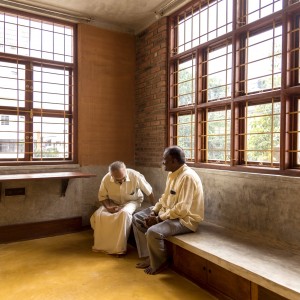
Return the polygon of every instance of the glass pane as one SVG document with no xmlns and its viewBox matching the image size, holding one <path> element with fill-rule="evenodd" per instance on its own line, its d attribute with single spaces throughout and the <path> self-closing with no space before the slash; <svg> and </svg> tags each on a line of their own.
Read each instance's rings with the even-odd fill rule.
<svg viewBox="0 0 300 300">
<path fill-rule="evenodd" d="M 177 132 L 177 145 L 181 147 L 184 151 L 187 159 L 192 160 L 194 159 L 194 125 L 195 127 L 194 119 L 194 115 L 179 115 L 178 117 Z"/>
<path fill-rule="evenodd" d="M 228 110 L 212 111 L 208 111 L 207 116 L 207 152 L 208 160 L 213 160 L 219 162 L 230 162 L 230 139 L 231 117 L 231 111 L 229 108 Z"/>
<path fill-rule="evenodd" d="M 14 14 L 3 13 L 0 22 L 0 51 L 7 53 L 46 59 L 73 63 L 73 32 L 72 27 L 67 27 L 59 24 L 55 25 L 52 23 L 42 23 L 41 21 L 16 15 Z"/>
<path fill-rule="evenodd" d="M 4 62 L 0 62 L 0 106 L 25 107 L 25 66 L 20 64 Z"/>
<path fill-rule="evenodd" d="M 282 0 L 247 0 L 247 10 L 246 15 L 248 24 L 271 14 L 282 9 Z"/>
<path fill-rule="evenodd" d="M 0 159 L 22 159 L 25 157 L 24 152 L 25 154 L 25 119 L 23 116 L 7 115 L 1 114 L 0 117 Z"/>
<path fill-rule="evenodd" d="M 220 48 L 208 51 L 208 73 L 207 77 L 208 87 L 208 92 L 207 97 L 208 101 L 213 100 L 224 98 L 228 98 L 231 97 L 231 83 L 232 73 L 231 69 L 232 63 L 232 45 L 227 45 L 227 46 Z"/>
<path fill-rule="evenodd" d="M 40 158 L 40 159 L 49 158 L 69 158 L 69 123 L 68 119 L 61 118 L 37 117 L 33 117 L 33 127 L 34 135 L 33 133 L 34 152 L 33 156 L 35 159 Z"/>
<path fill-rule="evenodd" d="M 178 17 L 178 23 L 175 25 L 177 33 L 177 44 L 174 48 L 173 53 L 180 53 L 188 50 L 193 47 L 232 31 L 232 10 L 233 0 L 219 0 L 217 1 L 209 1 L 209 4 L 205 3 L 202 5 L 196 5 L 189 11 L 187 11 Z"/>
<path fill-rule="evenodd" d="M 192 59 L 179 64 L 178 67 L 178 92 L 177 90 L 178 96 L 178 106 L 182 106 L 187 105 L 194 103 L 195 99 L 195 59 Z"/>
<path fill-rule="evenodd" d="M 33 94 L 34 108 L 50 109 L 61 110 L 69 110 L 69 79 L 70 73 L 68 70 L 52 68 L 43 67 L 39 67 L 35 66 L 33 74 Z"/>
<path fill-rule="evenodd" d="M 269 90 L 281 87 L 281 27 L 277 27 L 275 28 L 249 37 L 248 42 L 248 48 L 247 53 L 248 57 L 246 71 L 246 85 L 247 93 L 251 93 L 265 90 Z"/>
<path fill-rule="evenodd" d="M 53 36 L 53 32 L 45 31 L 43 31 L 42 34 L 42 58 L 46 59 L 53 60 L 53 50 L 54 48 L 53 43 L 54 45 Z"/>
<path fill-rule="evenodd" d="M 28 27 L 23 26 L 19 26 L 18 31 L 18 53 L 19 55 L 28 56 L 29 54 L 29 34 L 30 32 Z"/>
<path fill-rule="evenodd" d="M 246 154 L 246 160 L 263 164 L 264 163 L 279 163 L 280 135 L 280 102 L 270 103 L 258 105 L 248 106 L 247 110 L 247 125 Z"/>
</svg>

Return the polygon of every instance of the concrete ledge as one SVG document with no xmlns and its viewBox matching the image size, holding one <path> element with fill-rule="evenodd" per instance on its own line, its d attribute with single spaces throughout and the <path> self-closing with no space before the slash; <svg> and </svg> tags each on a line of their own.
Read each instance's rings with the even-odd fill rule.
<svg viewBox="0 0 300 300">
<path fill-rule="evenodd" d="M 193 233 L 175 236 L 168 238 L 169 241 L 226 269 L 281 296 L 291 299 L 300 299 L 300 249 L 283 244 L 264 240 L 258 237 L 248 236 L 239 232 L 230 231 L 224 228 L 205 222 L 201 223 L 197 232 Z"/>
<path fill-rule="evenodd" d="M 1 201 L 2 189 L 1 182 L 10 181 L 34 180 L 53 179 L 62 179 L 61 196 L 63 197 L 65 196 L 68 185 L 69 179 L 76 178 L 83 178 L 96 177 L 96 174 L 86 173 L 84 173 L 79 171 L 75 171 L 69 172 L 71 171 L 67 172 L 49 172 L 33 173 L 29 173 L 7 174 L 0 174 L 0 199 Z"/>
</svg>

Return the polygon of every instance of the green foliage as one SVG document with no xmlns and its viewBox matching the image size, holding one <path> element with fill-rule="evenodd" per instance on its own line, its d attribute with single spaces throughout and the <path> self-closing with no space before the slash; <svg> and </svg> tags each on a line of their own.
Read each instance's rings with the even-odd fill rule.
<svg viewBox="0 0 300 300">
<path fill-rule="evenodd" d="M 195 82 L 195 79 L 193 78 L 193 74 L 195 74 L 195 69 L 194 67 L 190 67 L 178 71 L 178 106 L 190 105 L 190 104 L 194 103 Z"/>
<path fill-rule="evenodd" d="M 246 157 L 247 161 L 261 162 L 261 163 L 265 162 L 270 163 L 279 161 L 280 132 L 280 102 L 276 103 L 270 103 L 250 106 L 248 107 L 247 132 L 246 150 L 248 150 Z"/>
<path fill-rule="evenodd" d="M 230 118 L 231 110 L 220 110 L 218 111 L 208 112 L 207 117 L 208 121 L 207 126 L 207 135 L 208 153 L 207 151 L 208 160 L 225 161 L 230 160 L 230 130 L 231 122 Z"/>
<path fill-rule="evenodd" d="M 189 159 L 193 159 L 194 157 L 194 132 L 195 124 L 194 115 L 182 115 L 178 116 L 178 123 L 177 140 L 177 145 L 184 149 L 187 158 Z"/>
</svg>

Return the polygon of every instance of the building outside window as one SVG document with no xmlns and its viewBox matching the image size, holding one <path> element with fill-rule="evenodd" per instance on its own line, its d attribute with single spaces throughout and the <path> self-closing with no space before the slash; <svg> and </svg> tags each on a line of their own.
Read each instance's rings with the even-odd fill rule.
<svg viewBox="0 0 300 300">
<path fill-rule="evenodd" d="M 299 102 L 300 86 L 299 81 L 300 1 L 264 0 L 253 1 L 249 0 L 212 0 L 208 1 L 193 1 L 169 17 L 170 28 L 169 79 L 169 128 L 168 133 L 169 145 L 179 145 L 185 150 L 189 163 L 196 167 L 205 167 L 271 173 L 281 173 L 298 175 L 297 170 L 300 165 L 300 139 Z"/>
<path fill-rule="evenodd" d="M 73 161 L 74 135 L 74 89 L 74 72 L 75 68 L 74 55 L 74 35 L 75 29 L 74 25 L 59 21 L 15 12 L 8 10 L 0 9 L 0 109 L 1 125 L 4 125 L 2 120 L 7 120 L 7 126 L 0 126 L 0 162 L 11 161 L 15 162 L 38 161 L 42 162 L 49 161 Z"/>
</svg>

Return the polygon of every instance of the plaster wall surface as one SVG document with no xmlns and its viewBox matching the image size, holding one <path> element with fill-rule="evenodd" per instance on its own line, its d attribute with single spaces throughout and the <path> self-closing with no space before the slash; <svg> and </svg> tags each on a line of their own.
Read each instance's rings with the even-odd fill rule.
<svg viewBox="0 0 300 300">
<path fill-rule="evenodd" d="M 250 233 L 254 235 L 270 239 L 289 244 L 300 245 L 300 196 L 299 192 L 300 178 L 259 174 L 245 173 L 231 171 L 200 169 L 194 169 L 202 180 L 205 200 L 205 220 L 220 226 L 237 231 Z M 164 190 L 164 186 L 166 179 L 166 172 L 158 168 L 138 168 L 152 185 L 154 189 L 155 196 L 159 197 Z"/>
<path fill-rule="evenodd" d="M 47 166 L 47 172 L 81 171 L 96 174 L 96 177 L 70 179 L 68 185 L 65 196 L 61 196 L 61 191 L 62 183 L 61 179 L 24 180 L 18 181 L 7 181 L 2 183 L 0 206 L 0 226 L 31 223 L 68 218 L 81 216 L 83 221 L 83 225 L 88 225 L 90 216 L 97 207 L 98 204 L 97 195 L 101 179 L 107 171 L 107 166 L 103 166 L 80 168 L 80 165 L 66 165 L 64 166 Z M 5 190 L 10 188 L 25 188 L 25 195 L 11 196 L 5 196 Z M 22 167 L 22 173 L 32 173 L 45 171 L 44 166 L 36 167 Z M 11 174 L 16 173 L 17 169 L 1 167 L 1 174 Z"/>
<path fill-rule="evenodd" d="M 269 175 L 243 173 L 230 171 L 195 169 L 202 181 L 204 190 L 205 202 L 205 220 L 220 226 L 237 231 L 250 233 L 254 235 L 289 244 L 300 246 L 300 208 L 299 204 L 300 198 L 298 191 L 300 182 L 300 178 Z M 60 219 L 78 216 L 82 217 L 84 225 L 89 225 L 89 218 L 99 205 L 97 194 L 102 177 L 107 173 L 107 165 L 93 165 L 84 167 L 75 166 L 79 171 L 94 173 L 97 177 L 72 179 L 71 178 L 65 197 L 60 196 L 61 181 L 57 179 L 32 181 L 8 182 L 2 183 L 2 192 L 0 204 L 0 226 Z M 136 167 L 135 169 L 141 172 L 152 186 L 155 197 L 158 200 L 164 191 L 167 174 L 162 168 Z M 4 196 L 4 189 L 10 187 L 25 187 L 26 192 L 25 196 Z M 59 171 L 64 171 L 60 167 Z"/>
</svg>

